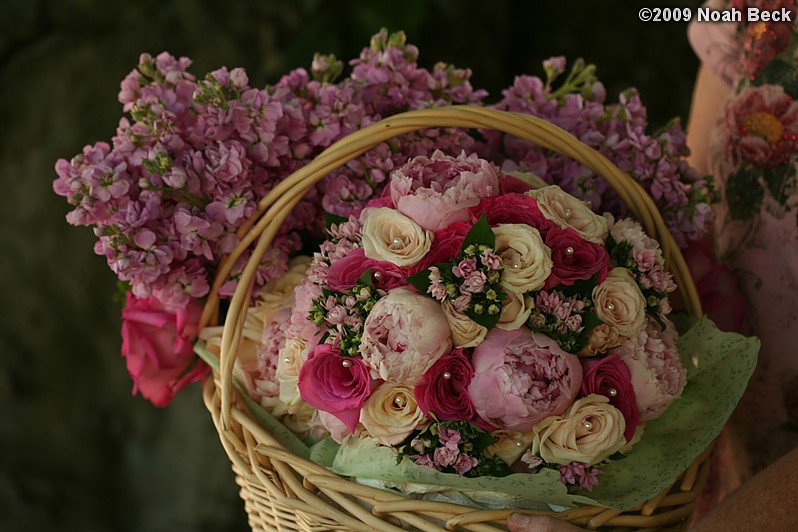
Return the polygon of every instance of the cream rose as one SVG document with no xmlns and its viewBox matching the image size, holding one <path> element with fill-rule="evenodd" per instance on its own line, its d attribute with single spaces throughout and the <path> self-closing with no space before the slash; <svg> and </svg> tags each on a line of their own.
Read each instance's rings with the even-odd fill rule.
<svg viewBox="0 0 798 532">
<path fill-rule="evenodd" d="M 551 250 L 545 245 L 538 230 L 526 224 L 499 224 L 492 229 L 495 235 L 495 251 L 501 257 L 503 268 L 501 284 L 505 290 L 520 294 L 541 289 L 550 273 L 552 268 Z"/>
<path fill-rule="evenodd" d="M 610 404 L 608 397 L 592 394 L 575 402 L 564 417 L 554 416 L 545 419 L 534 426 L 531 450 L 548 463 L 565 464 L 575 461 L 587 463 L 593 465 L 603 461 L 626 445 L 624 434 L 626 426 L 623 414 Z"/>
<path fill-rule="evenodd" d="M 411 219 L 395 210 L 381 207 L 364 209 L 361 215 L 363 248 L 367 258 L 389 262 L 401 267 L 413 265 L 426 255 L 431 246 L 433 236 L 432 232 L 425 230 Z"/>
<path fill-rule="evenodd" d="M 602 322 L 615 327 L 620 335 L 628 337 L 637 334 L 645 324 L 645 315 L 646 301 L 639 287 L 629 270 L 615 267 L 611 270 L 604 281 L 593 289 L 592 296 L 595 306 L 595 313 Z"/>
<path fill-rule="evenodd" d="M 268 321 L 272 311 L 289 306 L 292 302 L 293 293 L 295 288 L 301 283 L 310 264 L 312 258 L 305 256 L 299 256 L 290 260 L 288 266 L 288 270 L 281 276 L 265 285 L 260 294 L 256 305 L 264 311 L 264 321 Z"/>
<path fill-rule="evenodd" d="M 605 218 L 596 214 L 582 201 L 564 191 L 557 184 L 526 192 L 537 200 L 539 209 L 544 216 L 561 228 L 570 227 L 588 241 L 601 244 L 605 242 L 608 232 L 608 224 Z"/>
<path fill-rule="evenodd" d="M 506 330 L 516 330 L 525 324 L 534 306 L 534 302 L 532 296 L 521 296 L 513 292 L 507 291 L 506 298 L 503 302 L 502 311 L 497 327 Z"/>
<path fill-rule="evenodd" d="M 443 312 L 449 324 L 451 332 L 452 343 L 454 347 L 473 347 L 479 345 L 484 339 L 488 332 L 487 328 L 475 322 L 466 315 L 459 312 L 455 309 L 453 304 L 448 299 L 443 301 L 442 306 Z"/>
<path fill-rule="evenodd" d="M 534 436 L 532 432 L 526 433 L 522 433 L 509 430 L 500 430 L 490 433 L 497 441 L 485 449 L 486 456 L 497 456 L 509 465 L 513 464 L 524 454 L 531 444 Z"/>
<path fill-rule="evenodd" d="M 613 325 L 602 323 L 594 328 L 590 333 L 587 343 L 577 354 L 581 357 L 591 357 L 605 352 L 621 344 L 622 338 L 619 334 L 617 328 Z"/>
<path fill-rule="evenodd" d="M 305 339 L 297 337 L 287 339 L 284 345 L 280 350 L 278 356 L 276 372 L 276 377 L 280 386 L 279 398 L 290 407 L 298 402 L 301 402 L 297 385 L 298 381 L 299 371 L 304 360 L 303 355 L 306 345 Z"/>
<path fill-rule="evenodd" d="M 425 417 L 415 400 L 412 388 L 404 385 L 385 383 L 371 393 L 361 409 L 360 416 L 360 421 L 370 435 L 385 445 L 392 446 L 401 442 L 420 425 L 425 422 Z"/>
</svg>

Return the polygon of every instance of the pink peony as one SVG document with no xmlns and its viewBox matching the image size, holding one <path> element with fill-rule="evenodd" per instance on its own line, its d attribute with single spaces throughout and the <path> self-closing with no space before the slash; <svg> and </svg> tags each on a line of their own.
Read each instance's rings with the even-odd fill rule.
<svg viewBox="0 0 798 532">
<path fill-rule="evenodd" d="M 468 209 L 477 205 L 482 198 L 499 194 L 498 169 L 492 164 L 474 155 L 466 156 L 464 152 L 457 157 L 451 157 L 436 149 L 431 157 L 418 156 L 394 172 L 389 185 L 391 197 L 398 211 L 410 218 L 423 228 L 432 231 L 436 231 L 456 221 L 465 221 L 469 219 Z"/>
<path fill-rule="evenodd" d="M 345 256 L 331 263 L 328 271 L 327 284 L 333 290 L 344 292 L 353 287 L 361 275 L 367 270 L 372 269 L 372 281 L 375 287 L 386 291 L 406 284 L 405 280 L 407 273 L 400 267 L 388 262 L 366 258 L 363 248 L 356 248 Z"/>
<path fill-rule="evenodd" d="M 559 285 L 572 286 L 577 280 L 590 280 L 594 275 L 599 274 L 598 280 L 599 284 L 606 278 L 609 267 L 609 256 L 604 246 L 587 241 L 571 228 L 564 228 L 552 227 L 545 236 L 545 243 L 551 250 L 551 256 L 553 264 L 551 274 L 547 279 L 544 289 L 550 289 Z"/>
<path fill-rule="evenodd" d="M 199 380 L 207 374 L 209 369 L 203 362 L 198 360 L 193 351 L 193 343 L 198 334 L 198 325 L 202 309 L 196 300 L 191 300 L 185 308 L 173 309 L 166 306 L 154 297 L 137 298 L 128 292 L 125 307 L 122 312 L 122 355 L 126 358 L 127 368 L 134 382 L 133 393 L 139 392 L 156 406 L 163 407 L 170 403 L 176 393 L 190 383 Z"/>
<path fill-rule="evenodd" d="M 365 364 L 383 380 L 413 385 L 417 384 L 428 369 L 442 356 L 450 351 L 452 346 L 450 329 L 446 318 L 438 302 L 407 288 L 398 288 L 393 290 L 375 304 L 365 321 L 360 349 Z"/>
<path fill-rule="evenodd" d="M 443 421 L 452 420 L 469 420 L 473 421 L 476 416 L 476 410 L 467 389 L 474 375 L 474 369 L 463 349 L 454 349 L 450 354 L 442 356 L 423 376 L 423 381 L 415 387 L 414 394 L 417 403 L 423 412 L 429 417 L 433 415 L 438 419 Z"/>
<path fill-rule="evenodd" d="M 611 405 L 620 410 L 624 417 L 626 424 L 624 435 L 627 442 L 631 441 L 638 426 L 639 414 L 634 388 L 631 381 L 631 374 L 627 365 L 616 355 L 610 355 L 600 359 L 588 359 L 583 362 L 583 378 L 581 388 L 582 395 L 598 394 L 608 397 Z"/>
<path fill-rule="evenodd" d="M 645 422 L 658 418 L 674 401 L 680 397 L 686 383 L 686 370 L 682 364 L 676 345 L 676 332 L 672 323 L 665 319 L 667 326 L 663 332 L 658 324 L 649 318 L 644 328 L 610 353 L 618 355 L 629 368 L 637 402 L 641 422 Z"/>
<path fill-rule="evenodd" d="M 508 331 L 496 328 L 489 333 L 484 342 L 475 348 L 472 358 L 475 374 L 468 388 L 478 414 L 490 424 L 500 429 L 527 432 L 538 422 L 547 417 L 561 414 L 571 405 L 579 392 L 582 376 L 582 370 L 578 357 L 564 352 L 555 341 L 545 335 L 534 333 L 525 328 Z"/>
<path fill-rule="evenodd" d="M 332 414 L 344 423 L 353 434 L 359 421 L 360 409 L 371 391 L 371 381 L 368 368 L 359 358 L 342 357 L 338 348 L 325 344 L 318 345 L 309 358 L 302 366 L 299 373 L 298 387 L 302 400 L 319 410 Z"/>
</svg>

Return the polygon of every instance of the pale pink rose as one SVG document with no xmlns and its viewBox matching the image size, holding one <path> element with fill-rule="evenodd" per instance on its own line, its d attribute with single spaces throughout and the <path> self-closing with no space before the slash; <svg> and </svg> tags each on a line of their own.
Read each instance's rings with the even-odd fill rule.
<svg viewBox="0 0 798 532">
<path fill-rule="evenodd" d="M 546 463 L 567 464 L 575 461 L 591 464 L 597 464 L 620 450 L 627 443 L 624 434 L 626 426 L 623 414 L 610 404 L 606 396 L 592 394 L 575 402 L 564 416 L 551 416 L 538 424 L 533 428 L 534 436 L 531 449 L 534 454 L 539 454 Z"/>
<path fill-rule="evenodd" d="M 493 328 L 482 343 L 474 349 L 472 359 L 475 375 L 468 388 L 478 415 L 497 428 L 523 432 L 529 432 L 535 424 L 546 417 L 562 414 L 575 399 L 581 385 L 582 369 L 579 358 L 562 350 L 555 341 L 545 335 L 534 333 L 525 328 L 509 331 Z"/>
<path fill-rule="evenodd" d="M 624 268 L 616 267 L 611 270 L 604 281 L 593 289 L 592 298 L 595 304 L 594 309 L 596 315 L 603 322 L 613 327 L 623 336 L 630 336 L 635 334 L 643 328 L 645 321 L 646 302 L 639 286 L 629 271 Z"/>
<path fill-rule="evenodd" d="M 433 233 L 422 228 L 412 220 L 395 210 L 387 208 L 364 209 L 361 215 L 363 249 L 367 258 L 379 261 L 385 261 L 400 267 L 410 266 L 420 261 L 430 249 L 433 237 Z"/>
<path fill-rule="evenodd" d="M 452 349 L 451 333 L 448 322 L 438 302 L 407 288 L 398 288 L 393 290 L 375 304 L 365 321 L 360 350 L 364 361 L 374 374 L 387 381 L 400 382 L 410 385 L 418 383 L 425 372 L 443 355 Z"/>
<path fill-rule="evenodd" d="M 452 302 L 446 300 L 442 302 L 442 309 L 451 329 L 452 339 L 454 347 L 472 347 L 481 343 L 484 339 L 488 331 L 486 327 L 478 324 L 466 315 L 458 311 Z"/>
<path fill-rule="evenodd" d="M 673 325 L 667 318 L 662 318 L 667 326 L 664 332 L 653 319 L 649 318 L 641 331 L 610 352 L 619 356 L 629 368 L 640 415 L 640 421 L 645 422 L 658 418 L 674 401 L 680 397 L 686 383 L 686 372 L 676 347 L 677 334 Z"/>
<path fill-rule="evenodd" d="M 431 157 L 419 156 L 413 159 L 392 174 L 389 188 L 391 197 L 396 208 L 427 230 L 436 231 L 456 221 L 465 221 L 469 219 L 469 209 L 479 204 L 482 198 L 494 196 L 499 193 L 498 167 L 474 155 L 466 156 L 464 152 L 457 157 L 448 156 L 436 150 Z"/>
<path fill-rule="evenodd" d="M 426 418 L 416 402 L 412 388 L 404 385 L 388 383 L 383 383 L 369 396 L 360 412 L 360 422 L 371 436 L 387 446 L 392 446 L 402 442 L 415 430 L 425 422 Z"/>
<path fill-rule="evenodd" d="M 162 407 L 170 403 L 176 393 L 190 383 L 199 380 L 209 372 L 208 366 L 197 358 L 193 350 L 193 343 L 198 335 L 198 325 L 202 309 L 197 300 L 191 300 L 185 308 L 174 309 L 163 304 L 155 297 L 137 298 L 128 292 L 125 307 L 122 312 L 122 354 L 126 360 L 127 368 L 134 382 L 133 393 L 139 393 L 156 406 Z"/>
<path fill-rule="evenodd" d="M 608 234 L 608 224 L 605 218 L 594 213 L 584 202 L 565 192 L 555 184 L 535 190 L 526 193 L 537 200 L 540 211 L 545 217 L 561 228 L 570 227 L 576 231 L 585 239 L 593 243 L 603 244 Z"/>
<path fill-rule="evenodd" d="M 530 296 L 522 296 L 513 292 L 507 291 L 505 299 L 502 304 L 502 311 L 499 321 L 496 326 L 505 330 L 514 330 L 523 326 L 526 322 L 534 306 L 534 299 Z"/>
</svg>

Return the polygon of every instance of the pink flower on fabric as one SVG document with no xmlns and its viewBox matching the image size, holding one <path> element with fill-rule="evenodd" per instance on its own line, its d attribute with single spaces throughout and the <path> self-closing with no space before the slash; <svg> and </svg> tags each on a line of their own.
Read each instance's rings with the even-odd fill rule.
<svg viewBox="0 0 798 532">
<path fill-rule="evenodd" d="M 751 162 L 756 166 L 767 168 L 779 166 L 798 153 L 798 102 L 788 95 L 780 85 L 762 85 L 747 88 L 734 97 L 726 107 L 726 112 L 722 125 L 727 138 L 726 143 L 733 157 Z"/>
<path fill-rule="evenodd" d="M 551 249 L 552 269 L 550 276 L 546 279 L 545 290 L 560 285 L 572 286 L 577 280 L 589 280 L 597 273 L 599 274 L 598 283 L 604 282 L 609 268 L 609 256 L 604 246 L 587 241 L 571 228 L 564 228 L 552 227 L 545 236 L 545 244 Z"/>
<path fill-rule="evenodd" d="M 343 422 L 353 434 L 359 421 L 360 409 L 371 392 L 371 381 L 369 370 L 361 359 L 350 357 L 342 357 L 338 348 L 326 344 L 318 345 L 309 358 L 302 366 L 299 373 L 298 387 L 302 400 L 319 410 L 332 414 Z"/>
<path fill-rule="evenodd" d="M 128 292 L 125 307 L 122 312 L 122 354 L 126 361 L 128 370 L 134 382 L 133 393 L 139 393 L 156 406 L 162 407 L 168 405 L 176 393 L 187 385 L 204 377 L 209 371 L 207 365 L 197 359 L 193 351 L 193 343 L 198 334 L 198 325 L 202 308 L 194 299 L 183 308 L 174 309 L 165 305 L 155 298 L 137 298 Z"/>
<path fill-rule="evenodd" d="M 392 263 L 366 258 L 363 248 L 356 248 L 345 256 L 331 263 L 328 272 L 327 283 L 330 288 L 337 291 L 345 291 L 353 287 L 364 272 L 370 269 L 372 273 L 372 281 L 375 287 L 386 291 L 406 285 L 405 279 L 407 275 L 406 271 Z"/>
<path fill-rule="evenodd" d="M 578 394 L 582 378 L 582 368 L 578 358 L 562 350 L 553 339 L 541 334 L 533 333 L 524 327 L 511 331 L 493 328 L 480 346 L 475 347 L 472 359 L 475 374 L 468 389 L 477 412 L 482 418 L 495 427 L 520 432 L 529 432 L 536 423 L 547 417 L 561 414 L 571 405 Z"/>
<path fill-rule="evenodd" d="M 457 157 L 451 157 L 436 149 L 431 157 L 419 156 L 394 172 L 389 186 L 391 198 L 399 211 L 413 220 L 424 229 L 436 231 L 456 221 L 465 221 L 469 219 L 469 208 L 476 206 L 482 198 L 496 196 L 499 192 L 498 169 L 491 163 L 474 155 L 466 156 L 464 152 Z"/>
<path fill-rule="evenodd" d="M 616 355 L 610 355 L 600 359 L 588 359 L 583 362 L 583 378 L 581 388 L 582 395 L 598 394 L 608 397 L 611 405 L 621 411 L 625 418 L 626 428 L 624 435 L 627 442 L 631 441 L 637 428 L 639 420 L 639 413 L 634 388 L 631 381 L 631 374 L 627 365 Z"/>
</svg>

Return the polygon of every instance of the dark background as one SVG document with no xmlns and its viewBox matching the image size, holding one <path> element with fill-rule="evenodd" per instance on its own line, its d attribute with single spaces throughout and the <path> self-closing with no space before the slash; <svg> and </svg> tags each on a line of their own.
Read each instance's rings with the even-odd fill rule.
<svg viewBox="0 0 798 532">
<path fill-rule="evenodd" d="M 637 17 L 638 8 L 652 4 L 627 0 L 582 1 L 418 0 L 387 1 L 255 0 L 143 0 L 120 2 L 97 0 L 1 0 L 0 5 L 0 311 L 0 531 L 156 531 L 244 530 L 245 517 L 230 468 L 195 384 L 164 410 L 130 395 L 131 384 L 119 353 L 119 308 L 111 299 L 116 281 L 102 258 L 92 254 L 92 231 L 65 224 L 66 202 L 51 191 L 56 158 L 76 155 L 85 144 L 111 139 L 122 111 L 116 99 L 120 81 L 136 64 L 140 53 L 165 51 L 193 58 L 192 72 L 199 76 L 222 65 L 245 67 L 254 86 L 270 83 L 293 67 L 309 66 L 314 51 L 334 53 L 345 60 L 356 56 L 380 27 L 407 32 L 408 41 L 420 47 L 420 64 L 430 69 L 438 60 L 474 69 L 473 85 L 488 89 L 494 102 L 518 73 L 542 74 L 541 61 L 555 54 L 594 62 L 612 100 L 626 87 L 639 87 L 654 129 L 678 114 L 686 119 L 697 62 L 687 43 L 685 23 L 641 23 Z M 696 9 L 696 0 L 663 3 Z"/>
</svg>

